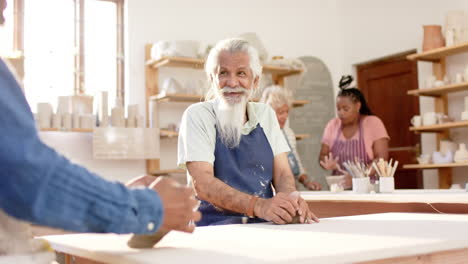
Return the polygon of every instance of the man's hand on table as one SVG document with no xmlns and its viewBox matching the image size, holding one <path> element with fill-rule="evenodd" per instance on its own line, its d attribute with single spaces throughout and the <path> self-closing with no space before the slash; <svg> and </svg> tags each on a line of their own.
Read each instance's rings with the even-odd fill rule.
<svg viewBox="0 0 468 264">
<path fill-rule="evenodd" d="M 269 199 L 264 199 L 260 198 L 255 205 L 254 210 L 254 214 L 258 217 L 266 220 L 271 221 L 277 224 L 285 224 L 292 223 L 294 217 L 298 214 L 300 223 L 311 223 L 310 219 L 318 223 L 318 218 L 312 213 L 308 207 L 307 203 L 301 197 L 297 195 L 288 195 L 288 194 L 279 192 L 273 197 Z"/>
</svg>

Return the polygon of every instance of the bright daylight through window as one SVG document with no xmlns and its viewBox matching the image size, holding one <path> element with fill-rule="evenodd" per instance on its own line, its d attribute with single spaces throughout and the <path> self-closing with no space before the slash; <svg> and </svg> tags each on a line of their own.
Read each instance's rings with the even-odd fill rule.
<svg viewBox="0 0 468 264">
<path fill-rule="evenodd" d="M 117 9 L 119 0 L 112 1 L 92 0 L 15 0 L 24 1 L 23 6 L 24 21 L 24 28 L 18 30 L 24 34 L 24 84 L 26 96 L 34 113 L 38 102 L 50 102 L 55 109 L 57 105 L 57 97 L 77 93 L 83 93 L 89 95 L 94 95 L 99 91 L 108 91 L 109 97 L 109 102 L 114 102 L 117 95 L 118 84 L 122 90 L 122 79 L 123 71 L 117 71 L 118 64 L 123 55 L 118 52 L 118 32 L 120 26 Z M 7 39 L 3 35 L 13 36 L 13 0 L 8 0 L 9 8 L 6 13 L 8 17 L 7 27 L 0 30 L 2 40 Z M 0 51 L 12 50 L 12 44 L 2 41 L 0 45 Z"/>
</svg>

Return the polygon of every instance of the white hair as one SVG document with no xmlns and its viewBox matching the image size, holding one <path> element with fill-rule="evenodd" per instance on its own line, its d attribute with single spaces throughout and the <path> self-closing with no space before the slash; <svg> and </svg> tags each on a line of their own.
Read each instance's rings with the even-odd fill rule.
<svg viewBox="0 0 468 264">
<path fill-rule="evenodd" d="M 222 142 L 229 148 L 234 148 L 238 146 L 240 142 L 242 135 L 242 129 L 245 122 L 246 106 L 247 106 L 248 98 L 247 96 L 242 96 L 239 102 L 235 103 L 231 103 L 225 100 L 219 99 L 215 107 L 217 111 L 216 112 L 217 119 L 216 124 L 218 135 Z"/>
<path fill-rule="evenodd" d="M 209 83 L 211 81 L 211 88 L 206 96 L 206 99 L 212 99 L 216 94 L 215 90 L 219 87 L 215 87 L 213 80 L 215 80 L 216 74 L 219 67 L 219 56 L 223 51 L 227 51 L 231 53 L 235 53 L 240 52 L 246 53 L 249 57 L 249 65 L 253 75 L 254 81 L 257 77 L 259 81 L 262 73 L 262 67 L 257 50 L 248 42 L 246 40 L 239 38 L 231 38 L 229 39 L 221 40 L 211 49 L 207 57 L 205 64 L 205 71 L 207 75 Z"/>
<path fill-rule="evenodd" d="M 260 102 L 268 104 L 274 109 L 276 110 L 276 109 L 285 105 L 291 106 L 292 99 L 290 93 L 284 88 L 280 86 L 276 85 L 271 85 L 273 86 L 266 87 L 263 92 L 261 97 Z"/>
</svg>

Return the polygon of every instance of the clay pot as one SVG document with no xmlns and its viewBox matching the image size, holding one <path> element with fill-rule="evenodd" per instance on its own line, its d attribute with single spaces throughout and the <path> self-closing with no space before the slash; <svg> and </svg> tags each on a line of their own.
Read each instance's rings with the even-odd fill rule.
<svg viewBox="0 0 468 264">
<path fill-rule="evenodd" d="M 439 25 L 425 25 L 424 27 L 423 25 L 424 32 L 423 51 L 427 51 L 433 49 L 443 47 L 445 46 L 445 41 L 442 34 L 441 26 Z"/>
</svg>

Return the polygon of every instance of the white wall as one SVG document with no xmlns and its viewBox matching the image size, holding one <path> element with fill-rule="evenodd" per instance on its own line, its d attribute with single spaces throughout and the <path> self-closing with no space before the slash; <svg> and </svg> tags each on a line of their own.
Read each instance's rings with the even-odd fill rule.
<svg viewBox="0 0 468 264">
<path fill-rule="evenodd" d="M 144 74 L 143 70 L 144 56 L 144 44 L 163 40 L 178 40 L 191 39 L 199 41 L 203 44 L 212 44 L 224 38 L 236 36 L 245 32 L 256 32 L 266 47 L 270 55 L 281 55 L 285 57 L 295 57 L 307 55 L 319 57 L 332 69 L 339 69 L 340 57 L 338 52 L 340 44 L 338 40 L 339 35 L 338 22 L 335 18 L 337 11 L 336 1 L 304 0 L 290 2 L 265 0 L 255 1 L 241 0 L 233 2 L 210 0 L 197 1 L 181 0 L 165 1 L 143 0 L 133 1 L 129 0 L 128 5 L 128 53 L 130 57 L 128 63 L 130 75 L 128 79 L 129 103 L 144 103 Z M 165 169 L 176 167 L 175 153 L 176 139 L 162 140 L 162 153 L 168 153 L 161 158 L 161 167 Z M 161 104 L 161 127 L 168 123 L 178 121 L 185 106 L 172 104 Z M 170 76 L 177 75 L 177 79 L 186 79 L 193 74 L 186 70 L 178 70 L 161 69 L 160 80 Z M 203 72 L 197 71 L 203 77 Z"/>
<path fill-rule="evenodd" d="M 258 0 L 254 1 L 242 0 L 231 2 L 211 0 L 192 1 L 188 0 L 174 0 L 170 1 L 154 0 L 127 0 L 126 5 L 126 70 L 126 103 L 140 104 L 142 110 L 145 102 L 144 50 L 145 44 L 163 40 L 197 40 L 204 44 L 214 43 L 219 40 L 246 32 L 256 32 L 264 43 L 270 55 L 281 55 L 287 57 L 295 57 L 307 55 L 319 57 L 329 66 L 334 77 L 333 69 L 339 69 L 340 67 L 338 23 L 336 19 L 337 1 L 303 0 L 288 2 L 277 0 Z M 73 133 L 61 134 L 47 132 L 41 134 L 46 143 L 53 146 L 77 163 L 82 164 L 108 179 L 125 181 L 131 177 L 145 172 L 145 161 L 106 161 L 92 160 L 91 143 L 90 135 Z M 162 154 L 161 168 L 174 168 L 176 164 L 176 139 L 166 139 L 161 141 Z M 166 105 L 160 107 L 162 113 L 161 126 L 178 120 L 184 108 L 183 104 Z M 161 79 L 181 72 L 164 69 L 161 74 Z M 182 71 L 182 78 L 203 73 L 191 73 L 187 70 Z"/>
<path fill-rule="evenodd" d="M 189 0 L 126 0 L 126 58 L 126 91 L 128 103 L 144 105 L 145 100 L 144 55 L 144 44 L 164 40 L 181 40 L 188 39 L 197 40 L 204 44 L 214 43 L 219 40 L 246 32 L 257 32 L 271 55 L 281 55 L 286 57 L 315 56 L 323 60 L 330 69 L 335 84 L 342 74 L 353 72 L 353 64 L 414 48 L 419 48 L 422 44 L 422 24 L 443 24 L 446 11 L 453 9 L 468 9 L 468 0 L 415 0 L 411 1 L 401 0 L 388 1 L 380 0 L 296 0 L 292 1 L 270 0 L 240 0 L 233 2 L 210 0 L 193 1 Z M 94 161 L 90 159 L 90 141 L 82 134 L 71 140 L 57 136 L 47 136 L 47 142 L 66 152 L 68 156 L 110 179 L 125 180 L 132 176 L 143 173 L 145 169 L 143 161 Z M 161 168 L 175 168 L 175 139 L 161 141 L 163 156 L 161 162 Z M 162 127 L 179 119 L 184 106 L 179 104 L 166 105 L 160 107 L 163 114 L 161 120 Z M 177 75 L 187 79 L 193 76 L 202 76 L 200 71 L 195 72 L 164 69 L 161 74 L 161 78 Z M 425 176 L 425 187 L 437 187 L 436 177 L 429 172 Z M 430 151 L 434 144 L 431 136 L 423 136 L 424 151 Z M 420 82 L 430 71 L 430 65 L 420 64 Z M 431 100 L 421 100 L 421 112 L 429 111 L 431 107 Z M 464 177 L 457 174 L 455 179 L 461 182 L 466 181 Z"/>
</svg>

